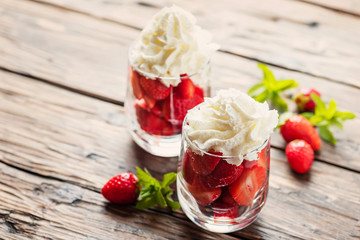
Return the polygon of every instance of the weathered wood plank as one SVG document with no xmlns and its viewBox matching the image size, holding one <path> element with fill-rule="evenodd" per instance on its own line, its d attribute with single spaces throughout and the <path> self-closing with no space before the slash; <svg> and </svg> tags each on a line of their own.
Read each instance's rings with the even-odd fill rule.
<svg viewBox="0 0 360 240">
<path fill-rule="evenodd" d="M 40 0 L 40 1 L 74 10 L 141 29 L 158 9 L 164 6 L 169 6 L 174 3 L 196 14 L 201 25 L 211 31 L 215 35 L 214 39 L 221 44 L 222 50 L 238 54 L 245 57 L 259 60 L 314 75 L 319 76 L 360 87 L 360 83 L 356 73 L 360 66 L 360 19 L 356 17 L 339 13 L 320 7 L 297 1 L 277 0 L 262 1 L 258 0 L 235 1 L 231 0 L 209 2 L 205 0 L 195 2 L 190 0 L 175 1 L 163 0 L 148 0 L 140 2 L 118 2 L 96 1 L 89 2 L 85 1 L 58 0 L 54 1 Z"/>
<path fill-rule="evenodd" d="M 0 66 L 40 78 L 84 92 L 106 99 L 112 99 L 119 102 L 124 101 L 127 67 L 126 51 L 131 42 L 139 34 L 138 30 L 107 22 L 101 21 L 75 13 L 41 5 L 35 3 L 11 1 L 12 2 L 2 2 L 2 15 L 0 43 L 3 51 L 0 55 Z M 245 91 L 252 85 L 261 79 L 261 72 L 256 66 L 256 62 L 219 52 L 213 58 L 214 88 L 236 87 Z M 294 78 L 300 82 L 302 86 L 317 87 L 323 94 L 326 101 L 333 97 L 337 100 L 340 107 L 345 107 L 360 114 L 360 106 L 353 103 L 360 93 L 358 89 L 303 74 L 272 67 L 279 78 Z M 92 9 L 93 2 L 84 5 Z M 79 1 L 71 1 L 75 4 Z"/>
<path fill-rule="evenodd" d="M 313 4 L 327 8 L 332 9 L 335 11 L 340 11 L 346 13 L 352 14 L 356 16 L 360 16 L 360 1 L 356 0 L 344 0 L 340 1 L 336 0 L 296 0 L 299 1 L 306 2 L 312 4 Z"/>
<path fill-rule="evenodd" d="M 68 183 L 46 179 L 14 169 L 0 163 L 0 236 L 10 239 L 107 239 L 185 239 L 189 238 L 204 239 L 237 239 L 230 236 L 211 233 L 194 227 L 192 223 L 186 219 L 181 219 L 153 211 L 141 211 L 132 206 L 118 206 L 107 203 L 100 194 Z"/>
<path fill-rule="evenodd" d="M 121 107 L 54 87 L 43 83 L 0 71 L 0 162 L 50 178 L 55 178 L 74 186 L 74 192 L 80 191 L 76 186 L 84 187 L 83 192 L 91 189 L 98 192 L 107 179 L 123 171 L 134 171 L 134 166 L 147 167 L 156 177 L 170 171 L 177 171 L 177 158 L 161 158 L 150 155 L 141 150 L 133 144 L 124 126 L 124 119 Z M 262 238 L 301 238 L 310 239 L 320 235 L 322 239 L 329 239 L 333 236 L 344 238 L 356 236 L 359 213 L 359 193 L 360 174 L 316 161 L 309 175 L 300 176 L 293 174 L 286 162 L 283 151 L 272 149 L 272 161 L 270 181 L 271 188 L 268 205 L 256 224 L 234 235 L 251 239 Z M 122 217 L 130 209 L 110 208 Z M 182 219 L 186 219 L 181 211 L 176 211 L 173 216 Z M 102 217 L 98 217 L 102 224 L 109 225 Z M 140 212 L 136 219 L 147 218 Z M 165 234 L 159 226 L 159 234 Z M 179 231 L 184 231 L 181 222 Z M 79 234 L 76 229 L 70 234 Z M 158 217 L 164 221 L 168 217 Z M 33 188 L 28 188 L 28 192 L 32 192 Z M 99 195 L 94 201 L 101 199 Z M 168 216 L 168 212 L 160 212 Z M 127 217 L 120 220 L 127 221 Z M 131 225 L 135 228 L 140 225 Z M 60 224 L 54 226 L 64 227 Z M 71 221 L 72 217 L 65 221 Z M 338 228 L 332 228 L 335 224 Z"/>
<path fill-rule="evenodd" d="M 35 105 L 25 106 L 13 106 L 17 102 L 9 102 L 11 107 L 5 105 L 1 107 L 6 114 L 1 121 L 5 123 L 12 120 L 14 115 L 23 117 L 18 120 L 23 120 L 27 118 L 25 114 L 35 111 L 44 104 L 49 104 L 43 115 L 53 116 L 52 110 L 58 105 L 63 106 L 58 112 L 65 108 L 68 112 L 60 119 L 43 118 L 41 114 L 37 119 L 31 121 L 40 121 L 43 126 L 47 131 L 40 132 L 47 135 L 50 140 L 54 138 L 53 132 L 57 133 L 56 128 L 58 127 L 62 128 L 63 122 L 68 123 L 64 126 L 66 130 L 59 133 L 59 138 L 73 139 L 73 142 L 62 143 L 66 149 L 72 149 L 72 153 L 79 154 L 83 157 L 98 159 L 98 164 L 103 164 L 109 158 L 121 158 L 122 146 L 130 144 L 132 140 L 126 139 L 118 139 L 117 135 L 114 140 L 110 138 L 119 131 L 126 134 L 125 125 L 125 117 L 121 107 L 114 106 L 110 107 L 98 101 L 94 100 L 97 103 L 93 106 L 91 101 L 86 100 L 83 104 L 76 100 L 74 101 L 78 103 L 75 107 L 71 95 L 65 92 L 59 98 L 44 94 L 40 96 L 34 93 L 40 88 L 44 92 L 52 92 L 57 90 L 36 84 L 26 84 L 19 87 L 13 84 L 13 82 L 22 80 L 7 74 L 1 77 L 2 88 L 5 94 L 4 99 L 4 103 L 7 101 L 6 92 L 10 91 L 16 93 L 16 98 L 23 98 L 20 91 L 26 92 L 30 102 L 35 101 Z M 357 129 L 360 124 L 360 118 L 345 123 L 345 131 L 336 135 L 339 141 L 335 147 L 324 143 L 320 154 L 316 157 L 323 161 L 329 162 L 336 165 L 360 171 L 360 162 L 358 161 L 360 141 L 359 131 L 353 131 L 353 129 Z M 73 120 L 73 116 L 78 114 L 79 111 L 81 116 L 87 116 L 96 127 L 104 126 L 104 131 L 109 131 L 105 135 L 104 139 L 96 137 L 98 133 L 98 129 L 91 132 L 87 131 L 93 125 L 80 125 L 82 121 L 80 117 Z M 253 78 L 251 74 L 255 69 L 256 65 L 249 65 L 249 71 L 250 75 L 244 76 L 245 77 L 231 86 L 240 89 L 247 89 Z M 101 141 L 109 142 L 111 148 L 110 155 L 104 158 L 102 153 L 92 156 L 93 147 L 97 148 Z M 215 85 L 234 80 L 234 76 L 225 69 L 221 75 L 222 82 L 215 82 Z M 285 143 L 279 135 L 275 134 L 272 141 L 272 145 L 281 148 L 285 148 Z M 43 152 L 50 148 L 49 142 L 39 138 L 38 143 L 28 143 L 32 146 L 42 146 Z M 353 104 L 353 99 L 347 97 L 350 95 L 340 95 L 339 104 L 341 108 L 345 104 Z M 82 142 L 84 137 L 89 136 L 90 134 L 93 139 L 92 145 L 76 146 L 77 141 Z M 15 142 L 23 142 L 27 139 L 15 129 L 12 136 Z M 30 148 L 24 149 L 21 144 L 16 151 L 35 152 Z M 30 129 L 29 136 L 40 133 L 37 129 Z M 77 124 L 81 126 L 77 132 L 67 131 L 68 128 L 72 129 L 78 128 Z M 337 83 L 335 83 L 330 92 L 335 92 Z M 237 63 L 236 57 L 233 57 L 228 60 Z M 125 150 L 131 156 L 135 155 L 136 151 L 129 152 Z M 6 128 L 4 133 L 9 134 L 10 128 Z M 11 143 L 3 143 L 4 148 Z M 54 166 L 56 169 L 58 163 L 55 160 Z M 126 141 L 122 144 L 115 144 L 122 141 Z M 59 154 L 53 149 L 55 156 Z M 299 73 L 293 73 L 295 78 Z M 348 87 L 351 93 L 353 88 Z M 8 80 L 8 76 L 14 80 Z M 260 78 L 261 73 L 257 72 Z M 71 109 L 66 108 L 71 105 Z M 121 161 L 126 161 L 126 159 L 121 159 Z M 311 79 L 307 80 L 310 84 Z M 319 81 L 314 83 L 321 84 Z M 48 103 L 50 98 L 52 102 Z M 58 138 L 53 139 L 56 142 Z M 306 81 L 305 78 L 300 79 Z"/>
</svg>

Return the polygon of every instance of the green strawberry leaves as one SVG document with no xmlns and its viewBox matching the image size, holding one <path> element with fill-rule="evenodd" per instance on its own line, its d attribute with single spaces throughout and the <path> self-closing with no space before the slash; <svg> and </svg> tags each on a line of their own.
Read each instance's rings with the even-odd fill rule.
<svg viewBox="0 0 360 240">
<path fill-rule="evenodd" d="M 169 186 L 176 180 L 177 174 L 175 173 L 169 173 L 165 174 L 161 183 L 157 179 L 153 178 L 146 168 L 145 171 L 141 170 L 140 168 L 136 167 L 137 171 L 137 176 L 139 180 L 140 189 L 139 200 L 136 205 L 136 208 L 143 210 L 157 205 L 164 207 L 168 206 L 174 210 L 178 209 L 180 208 L 180 204 L 172 199 L 173 192 Z"/>
<path fill-rule="evenodd" d="M 302 114 L 305 117 L 310 121 L 313 126 L 319 127 L 320 137 L 324 140 L 332 144 L 336 144 L 336 140 L 330 127 L 333 125 L 337 127 L 342 130 L 344 125 L 342 123 L 346 120 L 352 119 L 356 117 L 353 113 L 349 112 L 345 112 L 337 111 L 337 105 L 334 99 L 330 100 L 327 108 L 326 104 L 322 101 L 320 97 L 312 93 L 310 96 L 314 101 L 316 105 L 314 113 L 306 112 Z"/>
<path fill-rule="evenodd" d="M 255 84 L 254 86 L 249 89 L 248 94 L 252 97 L 259 102 L 271 101 L 272 104 L 278 109 L 282 111 L 287 111 L 288 107 L 286 101 L 281 97 L 281 93 L 286 90 L 297 87 L 298 83 L 294 80 L 290 79 L 276 80 L 272 72 L 266 65 L 259 63 L 258 67 L 262 69 L 264 77 L 262 83 Z"/>
</svg>

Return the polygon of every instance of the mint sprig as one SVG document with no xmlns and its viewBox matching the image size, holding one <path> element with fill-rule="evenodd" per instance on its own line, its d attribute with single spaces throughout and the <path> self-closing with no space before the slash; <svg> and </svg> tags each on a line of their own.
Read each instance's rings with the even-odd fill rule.
<svg viewBox="0 0 360 240">
<path fill-rule="evenodd" d="M 343 122 L 346 120 L 352 119 L 356 117 L 354 113 L 348 112 L 342 112 L 337 110 L 337 105 L 334 99 L 330 100 L 327 108 L 326 105 L 317 94 L 312 93 L 310 96 L 314 101 L 316 105 L 314 113 L 306 112 L 301 114 L 305 117 L 310 121 L 313 126 L 319 127 L 320 137 L 324 140 L 332 144 L 336 144 L 336 140 L 334 136 L 332 131 L 331 126 L 335 126 L 342 130 L 343 128 Z"/>
<path fill-rule="evenodd" d="M 136 167 L 137 171 L 137 176 L 139 180 L 140 190 L 139 196 L 140 200 L 136 203 L 136 208 L 143 210 L 157 205 L 164 207 L 168 206 L 174 210 L 178 209 L 180 208 L 180 204 L 172 199 L 173 192 L 169 186 L 176 180 L 177 174 L 175 173 L 168 173 L 164 175 L 162 182 L 160 182 L 156 179 L 152 177 L 150 173 L 145 168 L 145 171 L 141 170 L 140 168 Z"/>
<path fill-rule="evenodd" d="M 248 94 L 252 97 L 259 102 L 271 101 L 272 104 L 278 109 L 282 111 L 287 111 L 288 107 L 286 101 L 281 97 L 281 93 L 286 90 L 297 87 L 298 83 L 292 79 L 288 79 L 276 80 L 273 74 L 269 68 L 265 65 L 261 63 L 258 63 L 258 67 L 262 69 L 264 77 L 262 82 L 255 85 L 248 90 Z"/>
</svg>

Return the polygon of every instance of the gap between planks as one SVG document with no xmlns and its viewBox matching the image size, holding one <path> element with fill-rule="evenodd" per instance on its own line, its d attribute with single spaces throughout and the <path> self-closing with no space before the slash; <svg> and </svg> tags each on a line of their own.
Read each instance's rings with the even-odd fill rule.
<svg viewBox="0 0 360 240">
<path fill-rule="evenodd" d="M 252 57 L 235 53 L 225 50 L 219 49 L 218 51 L 223 53 L 232 55 L 252 61 L 256 62 L 260 62 L 272 66 L 277 67 L 281 69 L 299 73 L 310 76 L 329 81 L 360 89 L 360 86 L 356 86 L 355 84 L 348 83 L 333 79 L 327 77 L 314 74 L 313 73 L 295 69 L 284 66 L 274 63 L 266 61 Z M 103 21 L 117 24 L 141 31 L 142 29 L 133 25 L 120 22 L 119 21 L 104 17 L 100 17 L 93 14 L 68 7 L 62 6 L 55 3 L 46 2 L 39 0 L 29 0 L 29 1 L 55 8 L 64 10 L 72 12 L 86 16 Z M 348 14 L 356 17 L 360 17 L 360 15 L 355 14 L 329 7 L 319 4 L 310 2 L 305 0 L 294 0 L 301 2 L 312 5 L 320 7 L 337 12 Z M 155 8 L 159 8 L 158 6 L 147 4 L 149 3 L 144 3 L 140 1 L 136 4 L 147 7 Z M 117 101 L 112 99 L 108 99 L 111 101 Z"/>
</svg>

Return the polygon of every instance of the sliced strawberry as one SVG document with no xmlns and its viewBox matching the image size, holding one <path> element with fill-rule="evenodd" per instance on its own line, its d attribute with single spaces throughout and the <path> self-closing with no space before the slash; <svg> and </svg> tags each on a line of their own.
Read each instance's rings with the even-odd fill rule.
<svg viewBox="0 0 360 240">
<path fill-rule="evenodd" d="M 155 105 L 156 104 L 156 100 L 155 99 L 151 97 L 146 94 L 144 94 L 143 97 L 148 107 L 148 108 L 152 109 Z"/>
<path fill-rule="evenodd" d="M 142 106 L 141 102 L 135 104 L 137 119 L 137 120 L 141 128 L 142 129 L 148 133 L 157 135 L 161 135 L 165 136 L 172 135 L 176 133 L 176 129 L 174 129 L 172 125 L 164 119 L 154 114 L 153 113 Z"/>
<path fill-rule="evenodd" d="M 214 218 L 215 220 L 226 219 L 233 219 L 239 216 L 239 207 L 236 203 L 234 204 L 224 203 L 220 201 L 215 201 L 212 205 L 213 212 L 214 214 Z"/>
<path fill-rule="evenodd" d="M 195 89 L 194 94 L 202 98 L 203 100 L 204 96 L 204 90 L 201 88 L 197 86 L 195 86 Z"/>
<path fill-rule="evenodd" d="M 181 81 L 176 88 L 176 91 L 180 93 L 180 95 L 184 98 L 193 98 L 195 90 L 195 86 L 191 79 L 185 76 L 188 76 L 185 74 L 186 75 L 181 75 L 182 77 Z"/>
<path fill-rule="evenodd" d="M 163 110 L 165 119 L 166 119 L 174 124 L 178 125 L 182 124 L 182 122 L 188 110 L 192 109 L 194 107 L 204 101 L 204 99 L 197 95 L 194 95 L 194 97 L 190 99 L 186 99 L 181 97 L 179 93 L 175 92 L 174 91 L 173 95 L 168 98 L 167 99 L 164 105 Z"/>
<path fill-rule="evenodd" d="M 191 163 L 189 156 L 191 152 L 192 151 L 188 149 L 184 154 L 183 165 L 183 169 L 182 173 L 184 178 L 187 183 L 192 184 L 193 184 L 194 180 L 196 176 L 196 174 L 193 169 Z"/>
<path fill-rule="evenodd" d="M 198 184 L 191 185 L 187 184 L 188 189 L 199 205 L 206 206 L 215 201 L 221 194 L 221 188 L 210 189 Z"/>
<path fill-rule="evenodd" d="M 189 156 L 190 157 L 193 168 L 196 173 L 202 175 L 207 175 L 211 173 L 215 168 L 221 159 L 222 153 L 218 152 L 209 152 L 215 155 L 219 155 L 219 157 L 213 156 L 206 154 L 202 155 L 202 156 L 190 151 Z"/>
<path fill-rule="evenodd" d="M 258 191 L 263 185 L 266 178 L 266 169 L 263 167 L 257 166 L 250 169 L 245 169 L 240 177 L 233 183 L 229 187 L 229 191 L 232 196 L 236 202 L 240 205 L 245 206 L 250 206 L 255 196 Z"/>
<path fill-rule="evenodd" d="M 136 71 L 132 68 L 131 67 L 130 74 L 130 79 L 132 86 L 134 96 L 138 99 L 141 99 L 143 97 L 143 93 L 142 89 L 140 85 L 140 81 L 141 75 Z"/>
<path fill-rule="evenodd" d="M 231 204 L 235 204 L 233 203 L 237 204 L 233 198 L 229 191 L 229 188 L 227 187 L 223 187 L 222 189 L 222 193 L 219 199 L 217 200 L 221 201 L 220 200 L 224 203 Z"/>
<path fill-rule="evenodd" d="M 215 188 L 227 186 L 235 181 L 242 173 L 244 168 L 243 165 L 235 166 L 237 165 L 230 164 L 226 162 L 228 161 L 222 160 L 221 160 L 211 174 L 204 176 L 200 176 L 200 180 L 202 184 L 210 188 Z"/>
<path fill-rule="evenodd" d="M 171 87 L 168 87 L 163 84 L 157 79 L 155 80 L 142 77 L 140 80 L 140 84 L 143 89 L 148 97 L 150 97 L 156 100 L 159 100 L 164 99 L 169 96 L 171 89 Z"/>
</svg>

